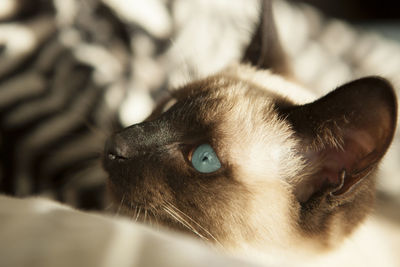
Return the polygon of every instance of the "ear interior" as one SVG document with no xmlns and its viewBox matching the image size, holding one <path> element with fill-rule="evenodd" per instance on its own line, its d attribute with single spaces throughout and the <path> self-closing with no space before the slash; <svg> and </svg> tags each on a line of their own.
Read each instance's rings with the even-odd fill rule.
<svg viewBox="0 0 400 267">
<path fill-rule="evenodd" d="M 305 202 L 316 194 L 321 195 L 329 193 L 333 196 L 342 196 L 353 189 L 355 184 L 359 183 L 373 171 L 389 147 L 395 131 L 397 118 L 397 106 L 396 97 L 391 85 L 384 79 L 376 77 L 367 77 L 344 85 L 316 101 L 305 105 L 293 107 L 285 111 L 287 118 L 292 124 L 294 129 L 303 142 L 301 152 L 310 165 L 314 166 L 316 171 L 310 177 L 299 182 L 295 193 L 300 202 Z"/>
<path fill-rule="evenodd" d="M 248 47 L 242 60 L 245 63 L 249 63 L 252 65 L 262 69 L 269 69 L 276 73 L 286 75 L 290 73 L 289 67 L 286 56 L 282 48 L 279 38 L 274 19 L 272 7 L 272 0 L 263 0 L 261 8 L 260 21 L 255 33 Z"/>
</svg>

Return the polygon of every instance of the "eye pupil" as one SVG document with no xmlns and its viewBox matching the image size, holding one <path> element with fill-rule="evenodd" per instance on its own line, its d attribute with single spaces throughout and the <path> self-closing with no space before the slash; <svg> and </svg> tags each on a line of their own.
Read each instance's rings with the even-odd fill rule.
<svg viewBox="0 0 400 267">
<path fill-rule="evenodd" d="M 221 166 L 221 164 L 215 152 L 211 146 L 207 144 L 203 144 L 199 146 L 193 151 L 192 159 L 191 159 L 193 167 L 198 171 L 202 173 L 209 173 L 217 171 Z"/>
</svg>

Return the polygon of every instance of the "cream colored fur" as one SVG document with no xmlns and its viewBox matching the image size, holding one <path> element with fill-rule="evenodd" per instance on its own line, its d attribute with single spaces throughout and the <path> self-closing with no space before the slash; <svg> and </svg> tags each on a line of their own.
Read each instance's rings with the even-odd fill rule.
<svg viewBox="0 0 400 267">
<path fill-rule="evenodd" d="M 290 190 L 289 179 L 304 171 L 303 160 L 292 152 L 298 144 L 291 136 L 292 132 L 286 124 L 277 118 L 270 119 L 268 124 L 263 127 L 254 128 L 250 119 L 261 115 L 257 109 L 257 103 L 248 103 L 242 98 L 240 104 L 233 108 L 220 126 L 222 131 L 226 129 L 236 129 L 225 133 L 228 137 L 230 158 L 239 166 L 238 176 L 243 178 L 242 182 L 252 191 L 252 199 L 247 224 L 254 230 L 252 239 L 240 234 L 240 225 L 235 238 L 236 242 L 225 246 L 231 252 L 256 259 L 263 263 L 287 266 L 389 266 L 393 267 L 400 266 L 400 258 L 397 252 L 400 247 L 400 226 L 372 215 L 350 236 L 344 242 L 338 240 L 339 245 L 327 250 L 314 244 L 311 239 L 299 232 L 296 224 L 298 207 L 294 204 Z M 234 65 L 221 73 L 221 79 L 232 77 L 238 78 L 244 82 L 253 84 L 259 87 L 286 97 L 297 103 L 307 103 L 317 98 L 305 89 L 297 85 L 267 71 L 260 71 L 248 66 Z M 336 243 L 333 229 L 332 236 L 325 237 Z M 236 225 L 231 225 L 234 234 Z M 251 155 L 249 158 L 243 155 Z"/>
</svg>

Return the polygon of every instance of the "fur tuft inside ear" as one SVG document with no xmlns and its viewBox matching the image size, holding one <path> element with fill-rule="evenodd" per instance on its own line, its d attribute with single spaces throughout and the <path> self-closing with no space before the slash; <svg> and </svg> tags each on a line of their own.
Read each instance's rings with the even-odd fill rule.
<svg viewBox="0 0 400 267">
<path fill-rule="evenodd" d="M 397 106 L 396 97 L 390 83 L 380 77 L 366 77 L 341 86 L 327 95 L 310 104 L 292 107 L 284 112 L 301 140 L 302 146 L 301 153 L 311 166 L 315 166 L 315 171 L 309 178 L 302 181 L 296 186 L 296 195 L 299 201 L 303 203 L 309 200 L 314 195 L 323 195 L 328 193 L 332 196 L 343 196 L 348 192 L 353 190 L 358 183 L 368 176 L 376 167 L 386 152 L 393 138 L 396 126 L 397 116 Z"/>
</svg>

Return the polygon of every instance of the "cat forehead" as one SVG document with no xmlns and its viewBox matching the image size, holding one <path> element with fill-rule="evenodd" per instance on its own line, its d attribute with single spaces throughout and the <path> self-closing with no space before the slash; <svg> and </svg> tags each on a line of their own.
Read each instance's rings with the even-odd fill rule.
<svg viewBox="0 0 400 267">
<path fill-rule="evenodd" d="M 240 124 L 250 128 L 261 127 L 264 122 L 276 120 L 276 105 L 288 102 L 285 98 L 263 89 L 254 84 L 248 82 L 230 78 L 217 76 L 209 79 L 193 83 L 180 90 L 175 99 L 176 102 L 170 112 L 170 119 L 183 122 L 183 125 L 190 126 L 191 128 L 208 129 L 210 134 L 215 133 L 220 137 L 221 129 L 239 128 L 237 124 L 240 120 Z"/>
<path fill-rule="evenodd" d="M 182 100 L 188 98 L 194 99 L 201 94 L 201 97 L 196 100 L 207 102 L 204 100 L 218 99 L 219 101 L 232 102 L 230 103 L 244 102 L 249 100 L 258 102 L 263 101 L 268 99 L 270 105 L 276 102 L 286 101 L 298 104 L 302 104 L 313 101 L 316 97 L 311 91 L 287 80 L 279 75 L 274 74 L 267 70 L 258 70 L 250 66 L 242 65 L 232 65 L 216 75 L 190 83 L 182 88 L 173 91 L 172 95 L 178 100 Z"/>
<path fill-rule="evenodd" d="M 273 91 L 265 90 L 257 85 L 250 82 L 241 80 L 236 78 L 223 75 L 218 75 L 199 81 L 190 84 L 179 90 L 174 95 L 175 101 L 179 103 L 179 107 L 202 116 L 202 119 L 213 118 L 220 120 L 224 116 L 234 113 L 240 114 L 248 118 L 255 116 L 250 116 L 251 110 L 258 110 L 267 114 L 277 102 L 286 102 L 286 99 L 275 93 Z M 246 111 L 250 113 L 246 116 Z"/>
<path fill-rule="evenodd" d="M 189 99 L 192 101 L 201 101 L 206 104 L 209 101 L 217 100 L 222 101 L 239 101 L 243 99 L 269 98 L 273 98 L 277 96 L 272 90 L 262 90 L 258 85 L 246 80 L 242 80 L 235 77 L 224 75 L 216 75 L 191 83 L 180 89 L 175 91 L 173 95 L 178 101 L 182 101 Z"/>
</svg>

